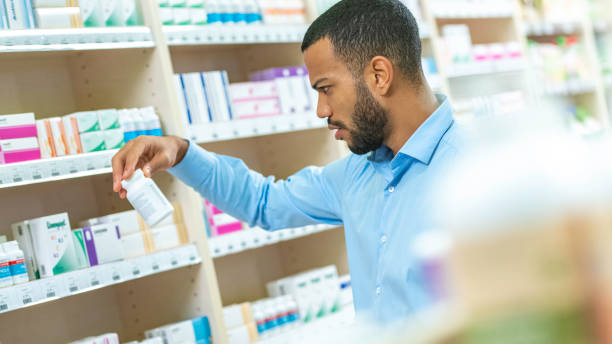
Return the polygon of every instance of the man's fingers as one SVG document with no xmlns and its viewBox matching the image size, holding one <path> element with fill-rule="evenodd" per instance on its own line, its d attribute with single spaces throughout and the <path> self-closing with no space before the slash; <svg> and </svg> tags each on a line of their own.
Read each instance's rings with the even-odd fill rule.
<svg viewBox="0 0 612 344">
<path fill-rule="evenodd" d="M 123 173 L 122 180 L 129 179 L 135 170 L 147 146 L 144 140 L 134 139 L 135 140 L 139 140 L 134 142 L 126 154 L 125 160 L 125 164 Z"/>
<path fill-rule="evenodd" d="M 112 163 L 113 185 L 113 190 L 118 193 L 121 189 L 121 183 L 122 177 L 124 173 L 125 161 L 124 155 L 126 151 L 122 150 L 116 153 L 112 159 Z"/>
<path fill-rule="evenodd" d="M 161 169 L 169 167 L 170 162 L 168 157 L 165 152 L 159 152 L 153 157 L 151 161 L 150 161 L 144 165 L 143 171 L 146 177 L 151 178 L 154 173 Z"/>
</svg>

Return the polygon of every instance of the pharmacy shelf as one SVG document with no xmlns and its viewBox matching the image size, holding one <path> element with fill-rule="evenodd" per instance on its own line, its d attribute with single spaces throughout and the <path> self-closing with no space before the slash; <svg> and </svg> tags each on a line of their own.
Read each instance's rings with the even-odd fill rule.
<svg viewBox="0 0 612 344">
<path fill-rule="evenodd" d="M 282 43 L 301 43 L 309 25 L 262 25 L 240 26 L 228 26 L 214 25 L 198 26 L 188 25 L 186 26 L 164 26 L 163 31 L 169 46 L 227 45 L 240 44 L 259 44 Z M 428 25 L 422 25 L 420 28 L 420 35 L 422 39 L 429 39 L 431 34 Z"/>
<path fill-rule="evenodd" d="M 122 261 L 97 266 L 81 270 L 66 273 L 49 278 L 38 280 L 15 286 L 0 289 L 0 313 L 11 311 L 40 304 L 106 287 L 146 276 L 201 263 L 200 256 L 194 243 L 184 246 Z"/>
<path fill-rule="evenodd" d="M 307 25 L 267 25 L 233 26 L 208 25 L 206 26 L 164 26 L 163 31 L 169 46 L 200 45 L 246 44 L 269 43 L 301 43 L 304 35 L 308 27 Z"/>
<path fill-rule="evenodd" d="M 0 31 L 0 52 L 32 52 L 65 51 L 103 50 L 120 49 L 151 48 L 155 46 L 152 37 L 151 30 L 147 27 L 123 27 L 121 28 L 93 28 L 71 29 L 46 29 L 24 30 L 4 30 Z"/>
<path fill-rule="evenodd" d="M 448 71 L 446 73 L 447 78 L 456 78 L 467 77 L 510 72 L 519 72 L 524 71 L 527 67 L 527 62 L 523 59 L 505 59 L 495 62 L 477 62 L 461 64 L 457 64 L 448 67 Z"/>
<path fill-rule="evenodd" d="M 355 325 L 355 311 L 352 306 L 348 306 L 337 313 L 332 314 L 315 320 L 309 323 L 299 325 L 294 328 L 286 330 L 274 336 L 261 338 L 256 344 L 282 344 L 295 343 L 334 342 L 330 338 L 340 339 L 339 337 L 348 334 L 346 331 L 350 331 Z M 356 340 L 358 338 L 351 338 Z"/>
<path fill-rule="evenodd" d="M 500 18 L 512 18 L 514 15 L 514 10 L 513 6 L 501 4 L 495 7 L 482 6 L 477 4 L 467 4 L 464 2 L 458 1 L 456 5 L 450 5 L 446 2 L 442 5 L 432 4 L 432 13 L 434 18 L 441 19 L 477 19 Z"/>
<path fill-rule="evenodd" d="M 252 228 L 216 237 L 209 238 L 208 243 L 211 256 L 215 258 L 237 253 L 252 249 L 302 237 L 315 233 L 337 228 L 337 226 L 319 224 L 296 228 L 274 231 L 266 231 L 260 228 Z"/>
<path fill-rule="evenodd" d="M 277 116 L 237 120 L 222 122 L 217 122 L 194 125 L 187 129 L 188 135 L 192 140 L 198 143 L 204 143 L 245 138 L 259 136 L 297 131 L 328 127 L 327 121 L 319 118 L 312 114 L 281 115 Z"/>
<path fill-rule="evenodd" d="M 610 31 L 611 29 L 612 31 L 612 23 L 601 20 L 593 22 L 593 28 L 596 33 L 605 33 Z"/>
<path fill-rule="evenodd" d="M 557 83 L 550 83 L 545 86 L 543 91 L 545 95 L 550 96 L 568 96 L 577 95 L 594 92 L 597 90 L 597 86 L 594 81 L 586 80 L 573 80 Z"/>
<path fill-rule="evenodd" d="M 575 34 L 582 31 L 583 27 L 582 23 L 578 22 L 550 22 L 542 21 L 540 22 L 526 22 L 523 24 L 524 32 L 526 36 L 540 36 L 563 35 Z"/>
<path fill-rule="evenodd" d="M 118 150 L 109 150 L 105 151 L 46 159 L 27 161 L 25 162 L 0 165 L 0 189 L 21 186 L 83 177 L 111 173 L 111 159 Z"/>
<path fill-rule="evenodd" d="M 604 84 L 607 88 L 611 88 L 612 86 L 612 74 L 605 74 L 603 77 Z"/>
</svg>

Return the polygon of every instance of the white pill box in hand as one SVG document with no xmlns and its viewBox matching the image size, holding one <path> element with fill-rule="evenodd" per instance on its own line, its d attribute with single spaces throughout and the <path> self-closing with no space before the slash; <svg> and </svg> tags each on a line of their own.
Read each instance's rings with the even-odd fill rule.
<svg viewBox="0 0 612 344">
<path fill-rule="evenodd" d="M 174 209 L 170 203 L 157 186 L 152 179 L 145 177 L 142 170 L 138 168 L 128 180 L 122 180 L 122 186 L 127 192 L 127 196 L 128 200 L 150 227 L 153 227 L 160 222 L 173 213 Z"/>
</svg>

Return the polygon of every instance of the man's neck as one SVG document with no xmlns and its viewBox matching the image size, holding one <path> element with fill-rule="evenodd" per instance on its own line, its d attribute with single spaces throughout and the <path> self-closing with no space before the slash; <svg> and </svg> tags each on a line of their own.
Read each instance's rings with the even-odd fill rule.
<svg viewBox="0 0 612 344">
<path fill-rule="evenodd" d="M 394 96 L 396 99 L 389 103 L 393 104 L 389 109 L 389 128 L 392 128 L 385 141 L 384 144 L 392 150 L 395 156 L 416 131 L 435 111 L 439 107 L 439 103 L 437 99 L 429 86 L 425 84 L 418 93 L 413 90 L 405 92 L 397 92 Z"/>
</svg>

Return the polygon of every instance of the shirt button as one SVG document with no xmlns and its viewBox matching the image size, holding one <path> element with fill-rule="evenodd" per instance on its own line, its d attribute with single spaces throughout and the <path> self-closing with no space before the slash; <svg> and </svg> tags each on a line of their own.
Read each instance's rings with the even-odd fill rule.
<svg viewBox="0 0 612 344">
<path fill-rule="evenodd" d="M 376 295 L 379 296 L 381 294 L 382 290 L 382 288 L 381 287 L 377 287 L 376 290 Z"/>
<path fill-rule="evenodd" d="M 381 244 L 382 242 L 383 244 L 387 242 L 387 236 L 385 235 L 383 235 L 380 240 Z"/>
<path fill-rule="evenodd" d="M 394 186 L 390 186 L 388 189 L 389 194 L 390 193 L 393 193 L 395 189 Z"/>
</svg>

